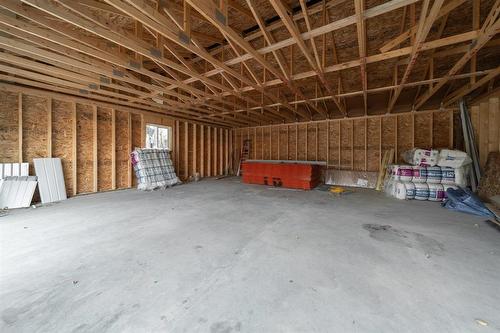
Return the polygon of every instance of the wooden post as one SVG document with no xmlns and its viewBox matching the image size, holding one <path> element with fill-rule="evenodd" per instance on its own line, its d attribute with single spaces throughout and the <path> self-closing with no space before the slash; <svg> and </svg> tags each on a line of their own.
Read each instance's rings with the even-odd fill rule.
<svg viewBox="0 0 500 333">
<path fill-rule="evenodd" d="M 48 96 L 47 101 L 47 157 L 50 158 L 52 157 L 52 98 Z"/>
<path fill-rule="evenodd" d="M 18 97 L 18 159 L 19 163 L 23 163 L 23 109 L 23 100 L 22 102 L 23 94 L 19 92 Z"/>
<path fill-rule="evenodd" d="M 350 138 L 351 144 L 351 170 L 354 170 L 354 122 L 352 119 L 351 122 Z"/>
<path fill-rule="evenodd" d="M 177 174 L 179 174 L 180 168 L 180 127 L 179 122 L 177 119 L 175 122 L 175 161 Z"/>
<path fill-rule="evenodd" d="M 187 122 L 184 122 L 184 175 L 185 179 L 187 179 L 189 174 L 188 156 L 188 152 L 189 146 L 188 147 L 189 141 L 188 131 L 189 127 Z"/>
<path fill-rule="evenodd" d="M 398 163 L 398 122 L 398 117 L 397 115 L 393 117 L 396 119 L 394 120 L 395 124 L 395 132 L 394 130 L 395 136 L 395 144 L 394 149 L 395 153 L 394 158 L 394 163 Z"/>
<path fill-rule="evenodd" d="M 207 127 L 207 173 L 209 177 L 212 176 L 211 159 L 211 127 Z"/>
<path fill-rule="evenodd" d="M 77 186 L 77 115 L 76 102 L 72 102 L 72 118 L 73 122 L 72 135 L 72 173 L 73 191 L 73 195 L 76 195 L 78 193 Z"/>
<path fill-rule="evenodd" d="M 197 129 L 197 125 L 194 123 L 192 124 L 193 128 L 193 133 L 192 137 L 193 141 L 192 156 L 192 174 L 195 175 L 197 171 Z"/>
<path fill-rule="evenodd" d="M 342 120 L 339 120 L 338 123 L 339 136 L 338 155 L 338 169 L 341 169 L 342 164 L 341 155 L 342 150 L 341 147 L 342 142 L 341 137 L 341 124 Z"/>
<path fill-rule="evenodd" d="M 295 127 L 295 160 L 298 160 L 298 126 L 296 122 Z"/>
<path fill-rule="evenodd" d="M 327 120 L 326 124 L 327 124 L 326 149 L 326 164 L 328 169 L 329 162 L 330 152 L 329 153 L 330 147 L 329 143 L 330 135 L 330 120 Z"/>
<path fill-rule="evenodd" d="M 318 161 L 318 151 L 319 147 L 318 142 L 318 123 L 316 123 L 315 132 L 315 160 Z"/>
<path fill-rule="evenodd" d="M 223 175 L 224 174 L 223 167 L 223 157 L 224 159 L 223 152 L 223 130 L 221 129 L 219 129 L 219 175 Z"/>
<path fill-rule="evenodd" d="M 201 125 L 200 130 L 200 139 L 201 137 L 200 146 L 200 173 L 201 177 L 204 177 L 205 175 L 205 170 L 204 166 L 205 162 L 204 151 L 204 143 L 205 139 L 204 130 L 205 126 L 203 125 Z"/>
<path fill-rule="evenodd" d="M 130 161 L 130 155 L 132 151 L 132 121 L 131 114 L 132 113 L 128 112 L 128 129 L 127 133 L 128 137 L 128 162 L 127 160 L 128 168 L 127 167 L 128 175 L 128 187 L 131 188 L 132 186 L 132 175 L 133 177 L 132 170 L 132 165 Z"/>
<path fill-rule="evenodd" d="M 217 160 L 218 146 L 217 134 L 218 130 L 217 127 L 214 127 L 214 132 L 213 143 L 214 147 L 213 148 L 213 171 L 214 175 L 218 175 L 218 158 Z"/>
<path fill-rule="evenodd" d="M 381 170 L 382 158 L 382 117 L 379 117 L 379 161 L 378 162 L 379 166 L 379 171 Z"/>
<path fill-rule="evenodd" d="M 98 140 L 97 133 L 97 106 L 94 105 L 93 108 L 93 191 L 96 192 L 98 191 L 98 148 L 97 144 Z"/>
<path fill-rule="evenodd" d="M 116 113 L 115 109 L 111 109 L 112 124 L 111 137 L 111 148 L 112 152 L 111 159 L 111 173 L 112 189 L 115 190 L 116 188 Z"/>
<path fill-rule="evenodd" d="M 225 161 L 224 174 L 227 175 L 228 173 L 229 155 L 229 133 L 227 129 L 225 131 Z"/>
<path fill-rule="evenodd" d="M 140 145 L 141 147 L 145 147 L 145 140 L 146 142 L 145 135 L 145 129 L 146 125 L 144 121 L 144 115 L 142 114 L 140 115 L 141 121 L 141 141 Z"/>
<path fill-rule="evenodd" d="M 449 112 L 449 149 L 453 149 L 454 147 L 454 112 L 455 111 L 451 110 Z M 493 125 L 494 126 L 495 126 L 494 122 Z"/>
<path fill-rule="evenodd" d="M 367 118 L 364 118 L 364 170 L 366 173 L 367 169 L 367 155 L 368 157 L 367 150 L 368 150 L 367 143 L 367 133 L 368 135 L 367 128 Z"/>
</svg>

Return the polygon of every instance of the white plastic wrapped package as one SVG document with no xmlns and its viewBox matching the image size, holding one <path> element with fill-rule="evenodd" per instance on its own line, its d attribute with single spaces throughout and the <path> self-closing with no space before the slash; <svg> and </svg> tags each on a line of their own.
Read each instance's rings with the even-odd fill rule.
<svg viewBox="0 0 500 333">
<path fill-rule="evenodd" d="M 415 187 L 415 199 L 418 200 L 428 200 L 429 196 L 429 188 L 427 183 L 414 183 Z"/>
<path fill-rule="evenodd" d="M 462 167 L 454 170 L 455 176 L 455 184 L 460 187 L 466 187 L 467 185 L 467 173 L 468 167 Z"/>
<path fill-rule="evenodd" d="M 399 165 L 390 165 L 388 166 L 389 172 L 389 174 L 392 180 L 399 180 Z"/>
<path fill-rule="evenodd" d="M 427 180 L 427 168 L 424 166 L 414 166 L 413 169 L 413 173 L 412 182 L 417 183 L 425 183 Z"/>
<path fill-rule="evenodd" d="M 444 188 L 443 185 L 439 184 L 430 183 L 428 184 L 429 192 L 429 196 L 428 200 L 431 201 L 443 201 L 445 196 L 444 192 Z"/>
<path fill-rule="evenodd" d="M 398 182 L 395 182 L 394 187 L 395 191 L 394 192 L 394 196 L 396 199 L 403 200 L 407 199 L 405 183 L 400 181 L 396 181 Z"/>
<path fill-rule="evenodd" d="M 442 167 L 460 168 L 469 164 L 472 163 L 471 158 L 464 152 L 457 150 L 442 149 L 439 154 L 438 161 L 438 165 Z"/>
<path fill-rule="evenodd" d="M 450 167 L 442 167 L 441 170 L 442 179 L 441 180 L 441 184 L 447 184 L 451 185 L 455 184 L 455 169 Z"/>
<path fill-rule="evenodd" d="M 413 176 L 413 170 L 412 166 L 404 165 L 400 165 L 398 170 L 399 178 L 401 181 L 406 182 L 411 181 Z"/>
<path fill-rule="evenodd" d="M 407 151 L 402 154 L 403 159 L 408 163 L 413 165 L 428 166 L 435 166 L 437 163 L 439 155 L 439 151 L 432 149 L 430 150 L 424 149 L 415 148 Z"/>
<path fill-rule="evenodd" d="M 427 167 L 427 183 L 430 184 L 440 184 L 442 179 L 442 174 L 441 167 L 437 166 L 432 166 L 434 167 Z"/>
<path fill-rule="evenodd" d="M 407 200 L 411 200 L 415 198 L 415 184 L 412 182 L 405 182 L 406 198 Z"/>
<path fill-rule="evenodd" d="M 384 190 L 385 194 L 391 197 L 395 197 L 396 191 L 396 183 L 399 181 L 394 180 L 391 178 L 385 183 L 384 188 Z"/>
</svg>

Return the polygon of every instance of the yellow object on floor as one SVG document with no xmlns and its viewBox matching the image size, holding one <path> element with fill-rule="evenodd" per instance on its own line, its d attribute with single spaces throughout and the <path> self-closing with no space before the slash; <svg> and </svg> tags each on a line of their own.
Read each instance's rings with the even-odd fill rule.
<svg viewBox="0 0 500 333">
<path fill-rule="evenodd" d="M 340 187 L 333 186 L 335 187 L 332 187 L 328 190 L 332 193 L 340 194 L 345 192 L 347 191 L 344 188 Z"/>
</svg>

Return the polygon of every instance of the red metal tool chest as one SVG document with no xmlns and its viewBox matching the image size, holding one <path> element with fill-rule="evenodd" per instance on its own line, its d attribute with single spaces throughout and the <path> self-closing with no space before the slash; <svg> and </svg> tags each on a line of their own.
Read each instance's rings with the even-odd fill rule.
<svg viewBox="0 0 500 333">
<path fill-rule="evenodd" d="M 309 190 L 315 187 L 321 183 L 321 177 L 323 165 L 317 162 L 290 161 L 256 160 L 247 160 L 243 162 L 243 182 L 250 184 L 258 184 L 289 188 Z"/>
</svg>

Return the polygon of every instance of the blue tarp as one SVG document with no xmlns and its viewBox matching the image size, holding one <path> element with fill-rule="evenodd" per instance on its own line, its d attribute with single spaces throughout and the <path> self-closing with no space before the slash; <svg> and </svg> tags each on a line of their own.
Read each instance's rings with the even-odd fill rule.
<svg viewBox="0 0 500 333">
<path fill-rule="evenodd" d="M 448 188 L 446 192 L 447 192 L 447 200 L 442 204 L 445 208 L 456 211 L 482 216 L 493 217 L 495 216 L 482 202 L 474 193 L 467 189 L 459 188 L 458 189 Z"/>
</svg>

